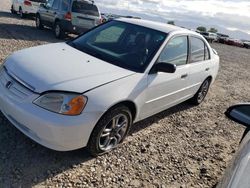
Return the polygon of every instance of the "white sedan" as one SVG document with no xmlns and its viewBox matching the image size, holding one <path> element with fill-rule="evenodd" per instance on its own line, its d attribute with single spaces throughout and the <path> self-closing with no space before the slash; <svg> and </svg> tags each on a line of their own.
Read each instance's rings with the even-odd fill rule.
<svg viewBox="0 0 250 188">
<path fill-rule="evenodd" d="M 215 80 L 219 66 L 219 57 L 202 36 L 194 32 L 174 26 L 143 20 L 122 18 L 103 24 L 71 41 L 64 43 L 51 44 L 25 49 L 14 53 L 6 59 L 0 70 L 0 109 L 12 124 L 29 137 L 42 145 L 54 150 L 65 151 L 81 148 L 86 146 L 92 155 L 102 154 L 115 148 L 123 141 L 132 124 L 189 99 L 196 105 L 200 104 L 204 99 L 211 83 Z"/>
</svg>

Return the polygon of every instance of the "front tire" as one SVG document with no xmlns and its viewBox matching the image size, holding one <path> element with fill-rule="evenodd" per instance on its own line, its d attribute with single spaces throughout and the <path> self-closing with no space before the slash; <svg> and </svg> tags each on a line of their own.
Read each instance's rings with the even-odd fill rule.
<svg viewBox="0 0 250 188">
<path fill-rule="evenodd" d="M 190 100 L 192 104 L 197 105 L 201 104 L 204 100 L 209 90 L 210 85 L 211 83 L 211 79 L 209 78 L 207 78 L 202 84 L 197 92 L 191 100 Z"/>
<path fill-rule="evenodd" d="M 125 106 L 118 106 L 108 111 L 99 121 L 93 131 L 91 135 L 87 146 L 88 150 L 92 156 L 96 156 L 101 155 L 110 151 L 116 148 L 119 144 L 123 142 L 128 133 L 132 123 L 132 116 L 130 110 Z"/>
</svg>

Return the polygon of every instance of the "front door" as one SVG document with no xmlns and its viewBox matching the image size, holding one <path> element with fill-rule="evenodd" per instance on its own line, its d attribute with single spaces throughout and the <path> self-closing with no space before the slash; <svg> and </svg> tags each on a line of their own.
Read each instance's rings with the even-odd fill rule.
<svg viewBox="0 0 250 188">
<path fill-rule="evenodd" d="M 177 66 L 175 73 L 164 73 L 160 72 L 156 73 L 150 73 L 148 76 L 148 87 L 146 93 L 146 100 L 143 108 L 141 114 L 142 118 L 144 118 L 159 112 L 183 101 L 190 97 L 187 91 L 187 81 L 190 64 L 187 64 L 188 60 L 188 37 L 184 35 L 185 36 L 177 36 L 173 38 L 169 41 L 159 57 L 157 62 L 169 63 L 174 64 Z"/>
</svg>

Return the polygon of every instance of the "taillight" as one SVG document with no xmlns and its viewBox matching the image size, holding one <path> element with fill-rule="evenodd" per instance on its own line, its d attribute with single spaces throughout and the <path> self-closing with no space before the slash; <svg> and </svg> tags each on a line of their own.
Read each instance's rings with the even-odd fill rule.
<svg viewBox="0 0 250 188">
<path fill-rule="evenodd" d="M 28 6 L 32 6 L 32 3 L 30 1 L 26 0 L 24 1 L 24 5 Z"/>
<path fill-rule="evenodd" d="M 71 13 L 69 12 L 65 14 L 64 17 L 66 20 L 71 21 L 72 17 Z"/>
<path fill-rule="evenodd" d="M 100 19 L 96 19 L 95 22 L 96 25 L 98 25 L 102 23 L 103 23 L 103 19 L 101 17 Z"/>
</svg>

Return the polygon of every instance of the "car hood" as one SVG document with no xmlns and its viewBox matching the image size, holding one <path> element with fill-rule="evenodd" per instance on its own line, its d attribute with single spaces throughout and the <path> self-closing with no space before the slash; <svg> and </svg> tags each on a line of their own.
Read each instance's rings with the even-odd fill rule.
<svg viewBox="0 0 250 188">
<path fill-rule="evenodd" d="M 65 43 L 56 43 L 54 44 L 44 45 L 26 49 L 16 52 L 7 59 L 5 66 L 9 74 L 30 88 L 35 92 L 40 93 L 47 91 L 68 91 L 81 93 L 131 75 L 136 73 L 111 64 L 89 55 L 73 48 Z"/>
</svg>

